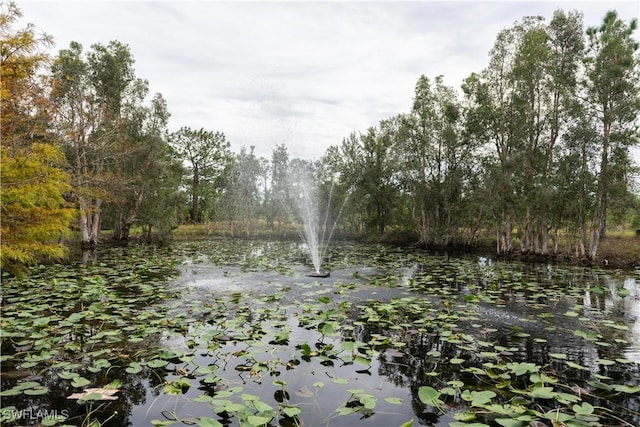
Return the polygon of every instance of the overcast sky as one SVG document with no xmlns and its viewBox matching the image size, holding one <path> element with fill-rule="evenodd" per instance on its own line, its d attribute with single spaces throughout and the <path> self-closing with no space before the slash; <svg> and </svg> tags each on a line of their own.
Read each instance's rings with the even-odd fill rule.
<svg viewBox="0 0 640 427">
<path fill-rule="evenodd" d="M 242 146 L 256 146 L 256 154 L 269 158 L 276 143 L 285 143 L 291 157 L 318 159 L 330 145 L 337 145 L 353 131 L 364 131 L 384 119 L 409 111 L 416 82 L 422 73 L 432 79 L 442 74 L 446 84 L 456 87 L 472 72 L 479 72 L 487 65 L 489 52 L 499 31 L 509 27 L 524 16 L 539 15 L 550 20 L 555 9 L 582 11 L 586 26 L 599 25 L 606 11 L 614 9 L 627 21 L 640 15 L 639 1 L 502 1 L 330 2 L 108 1 L 16 1 L 23 13 L 23 22 L 30 22 L 56 39 L 53 54 L 77 40 L 88 50 L 92 44 L 117 40 L 128 45 L 135 59 L 136 76 L 149 80 L 152 93 L 159 92 L 166 98 L 171 115 L 170 130 L 184 126 L 224 132 L 236 152 Z"/>
</svg>

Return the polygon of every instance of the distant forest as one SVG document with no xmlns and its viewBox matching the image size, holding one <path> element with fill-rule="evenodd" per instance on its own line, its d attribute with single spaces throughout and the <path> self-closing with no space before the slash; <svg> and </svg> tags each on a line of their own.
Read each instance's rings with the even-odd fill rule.
<svg viewBox="0 0 640 427">
<path fill-rule="evenodd" d="M 399 234 L 427 247 L 473 246 L 480 238 L 495 238 L 496 252 L 552 255 L 560 252 L 591 261 L 597 257 L 599 244 L 609 229 L 640 229 L 639 169 L 629 152 L 640 143 L 640 61 L 638 41 L 633 36 L 638 21 L 623 22 L 614 10 L 607 13 L 599 27 L 584 28 L 581 13 L 557 10 L 550 19 L 529 16 L 497 34 L 486 68 L 468 76 L 459 89 L 444 85 L 442 76 L 418 76 L 411 110 L 346 136 L 316 161 L 290 158 L 286 145 L 277 145 L 269 159 L 256 156 L 252 146 L 233 153 L 223 130 L 183 128 L 169 132 L 170 108 L 161 94 L 149 94 L 149 83 L 135 74 L 133 57 L 127 44 L 116 41 L 84 47 L 75 41 L 52 57 L 46 54 L 52 42 L 33 27 L 15 28 L 21 13 L 15 3 L 2 3 L 1 18 L 1 232 L 2 266 L 5 270 L 46 258 L 64 257 L 65 243 L 76 237 L 87 247 L 109 240 L 128 241 L 133 226 L 147 238 L 167 239 L 179 224 L 219 221 L 250 237 L 257 226 L 273 226 L 274 233 L 296 221 L 288 207 L 296 203 L 299 175 L 311 175 L 319 187 L 319 200 L 331 200 L 330 222 L 339 219 L 340 232 L 376 239 Z"/>
</svg>

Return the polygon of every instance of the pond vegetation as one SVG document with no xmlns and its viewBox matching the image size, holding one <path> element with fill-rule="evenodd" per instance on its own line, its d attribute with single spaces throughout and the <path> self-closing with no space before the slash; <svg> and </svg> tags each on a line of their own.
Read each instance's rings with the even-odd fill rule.
<svg viewBox="0 0 640 427">
<path fill-rule="evenodd" d="M 180 242 L 166 248 L 139 246 L 100 249 L 96 262 L 34 267 L 28 279 L 4 278 L 2 289 L 2 425 L 62 425 L 339 426 L 350 425 L 373 426 L 446 425 L 455 426 L 634 426 L 640 424 L 640 272 L 496 262 L 483 258 L 454 258 L 380 245 L 333 243 L 324 264 L 332 277 L 320 279 L 306 276 L 312 268 L 304 248 L 296 242 L 216 240 Z"/>
</svg>

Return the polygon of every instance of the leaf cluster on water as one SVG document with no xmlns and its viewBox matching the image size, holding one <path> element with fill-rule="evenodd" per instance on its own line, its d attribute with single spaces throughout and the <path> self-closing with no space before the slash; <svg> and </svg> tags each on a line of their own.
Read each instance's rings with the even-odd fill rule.
<svg viewBox="0 0 640 427">
<path fill-rule="evenodd" d="M 450 259 L 381 246 L 341 245 L 328 262 L 330 269 L 349 273 L 328 283 L 303 279 L 298 245 L 268 242 L 199 241 L 167 249 L 117 248 L 99 264 L 87 267 L 76 265 L 35 268 L 29 280 L 5 280 L 2 291 L 2 369 L 15 376 L 0 391 L 4 406 L 61 393 L 68 396 L 91 388 L 117 390 L 121 401 L 102 405 L 135 405 L 132 387 L 146 381 L 160 399 L 188 399 L 190 405 L 209 407 L 211 415 L 191 416 L 176 410 L 164 410 L 151 424 L 246 425 L 301 425 L 306 418 L 328 425 L 384 418 L 398 425 L 415 416 L 429 423 L 445 415 L 453 425 L 482 425 L 525 426 L 537 422 L 571 425 L 630 425 L 640 419 L 630 403 L 639 404 L 640 385 L 637 363 L 627 358 L 629 326 L 603 298 L 621 300 L 638 297 L 637 291 L 611 284 L 601 271 L 500 264 L 484 265 L 469 259 Z M 220 271 L 223 282 L 234 289 L 203 288 L 179 281 L 189 269 L 199 273 Z M 90 392 L 76 403 L 86 409 L 75 418 L 51 422 L 80 424 L 105 394 Z M 382 385 L 374 386 L 366 378 L 378 378 Z"/>
</svg>

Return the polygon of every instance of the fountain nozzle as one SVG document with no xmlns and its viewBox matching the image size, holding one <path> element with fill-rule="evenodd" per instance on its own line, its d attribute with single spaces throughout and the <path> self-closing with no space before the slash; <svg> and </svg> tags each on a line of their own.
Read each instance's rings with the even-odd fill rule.
<svg viewBox="0 0 640 427">
<path fill-rule="evenodd" d="M 308 273 L 308 277 L 321 278 L 325 278 L 330 277 L 330 272 L 323 272 L 325 271 L 315 272 L 315 271 L 309 274 Z"/>
</svg>

